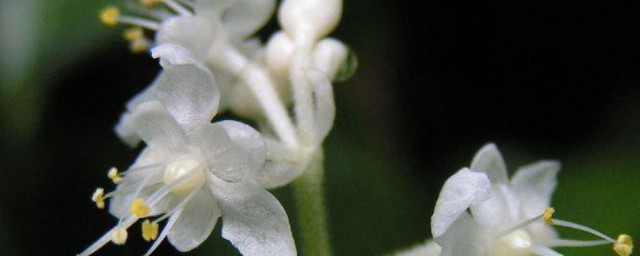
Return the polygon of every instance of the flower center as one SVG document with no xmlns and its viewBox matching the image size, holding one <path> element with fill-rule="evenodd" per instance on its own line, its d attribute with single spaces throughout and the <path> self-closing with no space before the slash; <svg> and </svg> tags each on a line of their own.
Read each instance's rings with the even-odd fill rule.
<svg viewBox="0 0 640 256">
<path fill-rule="evenodd" d="M 525 231 L 521 230 L 517 230 L 504 236 L 497 241 L 493 249 L 493 253 L 490 255 L 497 256 L 527 256 L 534 255 L 529 249 L 532 240 L 530 235 Z"/>
<path fill-rule="evenodd" d="M 163 181 L 166 184 L 171 184 L 175 182 L 180 182 L 175 184 L 171 191 L 175 194 L 180 195 L 184 194 L 205 183 L 205 167 L 202 162 L 193 157 L 184 157 L 167 165 L 164 172 Z M 177 181 L 184 177 L 186 178 L 179 181 Z"/>
</svg>

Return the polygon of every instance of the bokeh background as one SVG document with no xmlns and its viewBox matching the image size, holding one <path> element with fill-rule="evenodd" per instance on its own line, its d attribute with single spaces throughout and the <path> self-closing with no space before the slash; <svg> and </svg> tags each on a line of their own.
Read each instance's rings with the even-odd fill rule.
<svg viewBox="0 0 640 256">
<path fill-rule="evenodd" d="M 488 142 L 496 142 L 512 172 L 520 165 L 541 159 L 558 159 L 564 164 L 553 200 L 557 217 L 588 225 L 611 235 L 626 233 L 640 238 L 640 114 L 640 2 L 636 1 L 467 1 L 436 0 L 420 1 L 345 0 L 343 22 L 333 35 L 350 45 L 359 58 L 359 71 L 350 81 L 335 85 L 338 113 L 334 130 L 326 142 L 326 187 L 331 232 L 335 255 L 383 255 L 423 241 L 430 236 L 429 222 L 439 191 L 446 178 L 469 163 L 475 151 Z M 138 153 L 119 142 L 111 130 L 128 99 L 152 81 L 160 66 L 146 55 L 131 55 L 119 34 L 123 28 L 105 28 L 97 20 L 99 8 L 117 1 L 81 0 L 1 0 L 0 7 L 0 251 L 2 255 L 72 255 L 82 250 L 116 222 L 104 211 L 97 210 L 89 199 L 95 187 L 110 184 L 105 174 L 111 165 L 126 168 Z M 219 226 L 206 244 L 187 255 L 233 255 L 235 250 L 219 236 Z M 107 246 L 99 255 L 141 255 L 148 246 L 132 232 L 127 247 Z M 614 255 L 609 246 L 560 250 L 567 255 Z M 288 211 L 295 232 L 295 216 L 289 187 L 273 190 Z M 156 255 L 178 254 L 165 242 Z M 579 238 L 591 237 L 560 229 L 561 234 Z M 278 26 L 273 20 L 262 34 L 267 35 Z"/>
</svg>

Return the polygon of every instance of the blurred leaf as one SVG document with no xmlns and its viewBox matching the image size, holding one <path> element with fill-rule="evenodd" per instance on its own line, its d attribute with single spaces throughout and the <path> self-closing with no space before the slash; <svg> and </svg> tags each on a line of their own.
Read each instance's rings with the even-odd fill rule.
<svg viewBox="0 0 640 256">
<path fill-rule="evenodd" d="M 28 139 L 35 130 L 42 114 L 47 86 L 53 84 L 51 81 L 57 79 L 67 66 L 88 52 L 94 50 L 107 35 L 106 29 L 102 27 L 97 18 L 97 12 L 104 2 L 91 0 L 86 1 L 68 0 L 47 1 L 41 0 L 5 0 L 0 3 L 0 29 L 3 35 L 0 39 L 0 50 L 4 55 L 0 62 L 0 113 L 3 117 L 1 125 L 5 132 L 4 136 L 21 141 Z"/>
</svg>

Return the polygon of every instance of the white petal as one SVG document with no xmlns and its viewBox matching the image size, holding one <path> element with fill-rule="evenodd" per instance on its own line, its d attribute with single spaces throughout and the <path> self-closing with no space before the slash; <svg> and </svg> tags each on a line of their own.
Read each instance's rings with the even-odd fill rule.
<svg viewBox="0 0 640 256">
<path fill-rule="evenodd" d="M 490 194 L 490 182 L 486 174 L 483 173 L 473 172 L 466 168 L 463 168 L 446 181 L 440 193 L 431 221 L 432 234 L 436 240 L 446 232 L 449 228 L 471 205 L 487 199 Z"/>
<path fill-rule="evenodd" d="M 254 33 L 268 21 L 274 11 L 275 5 L 275 0 L 238 0 L 234 5 L 224 12 L 222 19 L 226 32 L 229 34 L 230 38 L 235 38 L 244 39 Z"/>
<path fill-rule="evenodd" d="M 441 252 L 440 256 L 488 256 L 488 249 L 487 247 L 489 236 L 482 231 L 482 229 L 467 212 L 463 212 L 455 222 L 451 224 L 447 231 L 443 235 L 433 238 L 441 247 Z"/>
<path fill-rule="evenodd" d="M 184 132 L 180 126 L 176 121 L 160 102 L 156 101 L 148 101 L 137 105 L 130 111 L 130 115 L 124 123 L 120 123 L 119 126 L 127 126 L 126 130 L 130 129 L 136 132 L 137 136 L 143 140 L 149 147 L 159 151 L 172 152 L 179 152 L 184 150 L 186 141 Z M 118 128 L 115 130 L 123 130 Z"/>
<path fill-rule="evenodd" d="M 508 184 L 508 178 L 506 169 L 504 161 L 502 155 L 494 144 L 487 144 L 480 149 L 476 154 L 473 159 L 470 169 L 477 172 L 483 172 L 487 174 L 492 183 L 499 183 Z"/>
<path fill-rule="evenodd" d="M 527 217 L 533 217 L 543 213 L 546 208 L 550 206 L 551 196 L 556 187 L 557 181 L 557 177 L 560 167 L 560 163 L 555 161 L 541 161 L 519 168 L 511 180 L 511 187 L 522 203 L 525 213 Z"/>
<path fill-rule="evenodd" d="M 224 128 L 230 138 L 239 148 L 243 150 L 245 154 L 248 154 L 250 167 L 250 172 L 256 172 L 263 166 L 266 155 L 265 141 L 260 133 L 252 127 L 240 122 L 227 120 L 218 122 L 217 124 Z"/>
<path fill-rule="evenodd" d="M 255 180 L 261 187 L 268 189 L 276 188 L 288 184 L 301 175 L 305 167 L 296 156 L 298 155 L 291 149 L 274 140 L 266 139 L 267 159 L 262 169 L 258 171 Z"/>
<path fill-rule="evenodd" d="M 206 240 L 214 228 L 221 211 L 216 204 L 216 202 L 206 187 L 203 187 L 183 208 L 180 216 L 173 227 L 168 234 L 168 239 L 173 246 L 180 251 L 184 252 L 192 250 Z"/>
<path fill-rule="evenodd" d="M 518 199 L 508 186 L 500 183 L 492 185 L 491 194 L 490 198 L 482 202 L 478 202 L 470 207 L 474 219 L 483 227 L 497 232 L 507 229 L 511 225 L 521 219 L 520 216 L 520 209 L 521 205 Z"/>
<path fill-rule="evenodd" d="M 209 20 L 196 16 L 185 17 L 180 15 L 179 17 L 171 18 L 162 22 L 161 26 L 156 35 L 156 42 L 159 44 L 169 43 L 178 44 L 186 48 L 193 53 L 194 57 L 203 60 L 207 57 L 209 49 L 214 41 L 219 26 L 215 20 Z"/>
<path fill-rule="evenodd" d="M 212 22 L 218 22 L 221 18 L 223 12 L 239 0 L 198 0 L 194 2 L 194 9 L 197 16 L 204 17 Z"/>
<path fill-rule="evenodd" d="M 220 96 L 212 74 L 204 65 L 194 58 L 190 52 L 181 46 L 173 44 L 163 44 L 152 49 L 152 54 L 154 58 L 161 58 L 160 64 L 165 70 L 154 83 L 144 91 L 131 100 L 128 105 L 129 110 L 146 101 L 156 100 L 162 103 L 168 111 L 181 126 L 188 130 L 194 127 L 205 123 L 209 123 L 216 113 Z"/>
<path fill-rule="evenodd" d="M 420 244 L 399 252 L 394 253 L 393 256 L 440 256 L 442 249 L 439 245 L 432 240 L 427 240 L 424 244 Z"/>
<path fill-rule="evenodd" d="M 296 250 L 286 212 L 276 198 L 266 191 L 251 184 L 245 183 L 228 183 L 210 176 L 210 190 L 218 197 L 223 216 L 222 236 L 233 244 L 239 250 L 242 255 L 249 256 L 277 255 L 282 256 L 296 255 Z"/>
<path fill-rule="evenodd" d="M 201 149 L 204 155 L 207 160 L 212 172 L 218 177 L 226 181 L 235 182 L 245 180 L 257 165 L 255 161 L 260 161 L 260 159 L 251 159 L 251 154 L 235 143 L 229 136 L 225 128 L 217 123 L 203 126 L 190 137 L 191 144 Z"/>
</svg>

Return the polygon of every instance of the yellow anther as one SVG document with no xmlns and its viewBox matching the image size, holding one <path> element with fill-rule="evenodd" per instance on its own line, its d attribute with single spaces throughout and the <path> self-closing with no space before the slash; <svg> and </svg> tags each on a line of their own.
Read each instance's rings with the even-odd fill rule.
<svg viewBox="0 0 640 256">
<path fill-rule="evenodd" d="M 105 208 L 104 197 L 104 189 L 102 188 L 97 188 L 93 194 L 92 197 L 92 201 L 96 203 L 96 205 L 99 209 L 103 209 Z"/>
<path fill-rule="evenodd" d="M 126 241 L 128 236 L 127 230 L 125 228 L 118 226 L 112 232 L 111 236 L 111 240 L 114 244 L 118 245 L 122 245 L 125 244 Z"/>
<path fill-rule="evenodd" d="M 628 235 L 624 234 L 620 234 L 622 235 L 619 235 L 616 242 L 613 246 L 613 250 L 615 251 L 618 256 L 627 256 L 631 255 L 633 249 L 633 245 L 632 238 Z"/>
<path fill-rule="evenodd" d="M 150 211 L 150 207 L 145 204 L 144 199 L 140 198 L 137 198 L 132 202 L 130 210 L 132 214 L 139 218 L 145 217 L 149 215 Z"/>
<path fill-rule="evenodd" d="M 134 28 L 127 29 L 123 34 L 123 38 L 128 41 L 131 42 L 140 39 L 144 37 L 144 32 L 142 28 L 138 27 L 132 27 Z"/>
<path fill-rule="evenodd" d="M 100 18 L 103 24 L 107 25 L 108 26 L 114 26 L 118 24 L 118 21 L 120 16 L 120 12 L 118 8 L 114 7 L 110 6 L 112 7 L 107 7 L 102 10 L 100 14 Z"/>
<path fill-rule="evenodd" d="M 554 223 L 553 222 L 552 217 L 555 211 L 555 209 L 551 207 L 547 207 L 545 210 L 544 214 L 542 216 L 542 220 L 546 223 L 550 225 Z"/>
<path fill-rule="evenodd" d="M 161 0 L 140 0 L 140 2 L 143 6 L 148 7 L 152 7 L 152 6 L 157 4 L 161 2 Z"/>
<path fill-rule="evenodd" d="M 145 220 L 142 224 L 142 235 L 145 241 L 149 241 L 154 240 L 156 239 L 158 235 L 159 227 L 158 223 L 154 222 L 150 222 L 149 220 Z"/>
<path fill-rule="evenodd" d="M 129 46 L 132 53 L 137 54 L 147 52 L 150 46 L 150 44 L 148 40 L 144 38 L 142 38 L 137 40 L 131 41 Z"/>
<path fill-rule="evenodd" d="M 111 179 L 113 183 L 118 184 L 122 182 L 122 178 L 119 173 L 117 168 L 116 167 L 112 167 L 108 172 L 107 176 Z"/>
</svg>

